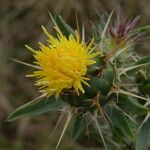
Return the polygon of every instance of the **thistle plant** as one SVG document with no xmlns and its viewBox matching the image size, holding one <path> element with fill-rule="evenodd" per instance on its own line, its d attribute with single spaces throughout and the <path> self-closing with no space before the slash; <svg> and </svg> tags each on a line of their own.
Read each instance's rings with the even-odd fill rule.
<svg viewBox="0 0 150 150">
<path fill-rule="evenodd" d="M 79 30 L 74 30 L 63 20 L 61 16 L 57 15 L 54 18 L 50 15 L 53 22 L 56 35 L 52 36 L 43 25 L 42 28 L 47 37 L 46 44 L 39 43 L 39 49 L 36 50 L 26 45 L 27 49 L 32 52 L 34 59 L 33 65 L 14 59 L 17 62 L 33 68 L 34 72 L 26 76 L 36 78 L 36 82 L 35 85 L 39 87 L 39 91 L 41 95 L 30 102 L 18 108 L 13 112 L 10 115 L 7 120 L 12 121 L 24 117 L 39 115 L 48 112 L 52 112 L 60 113 L 60 117 L 55 127 L 56 128 L 64 116 L 66 116 L 66 122 L 56 146 L 57 150 L 65 133 L 68 133 L 73 140 L 77 140 L 83 137 L 90 137 L 90 139 L 97 142 L 100 148 L 109 149 L 129 149 L 144 150 L 148 149 L 150 136 L 150 97 L 150 56 L 143 57 L 139 56 L 135 50 L 138 45 L 143 39 L 143 34 L 149 30 L 150 30 L 150 25 L 138 28 L 134 28 L 140 17 L 122 22 L 119 15 L 114 20 L 112 19 L 113 13 L 108 16 L 106 21 L 100 19 L 98 23 L 92 28 L 92 38 L 86 41 L 87 38 L 83 26 L 81 32 Z"/>
</svg>

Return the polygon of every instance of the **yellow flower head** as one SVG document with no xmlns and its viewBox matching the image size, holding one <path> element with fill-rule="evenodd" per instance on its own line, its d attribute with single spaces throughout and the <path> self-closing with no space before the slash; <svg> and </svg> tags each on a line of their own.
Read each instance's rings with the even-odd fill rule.
<svg viewBox="0 0 150 150">
<path fill-rule="evenodd" d="M 58 28 L 55 28 L 57 32 L 57 37 L 54 37 L 48 33 L 46 29 L 42 26 L 44 33 L 48 36 L 47 45 L 44 45 L 40 43 L 39 50 L 34 50 L 29 47 L 28 47 L 34 54 L 35 59 L 36 59 L 35 63 L 39 66 L 39 70 L 33 72 L 32 77 L 36 77 L 37 79 L 36 85 L 40 86 L 40 92 L 41 92 L 49 96 L 53 95 L 54 93 L 57 97 L 58 96 L 62 90 L 67 89 L 74 88 L 75 90 L 78 94 L 79 96 L 79 91 L 83 92 L 84 94 L 84 90 L 82 86 L 82 83 L 87 85 L 88 86 L 90 85 L 85 81 L 90 80 L 87 76 L 86 78 L 87 67 L 95 63 L 96 62 L 92 59 L 95 57 L 100 53 L 96 52 L 92 53 L 93 49 L 93 39 L 87 46 L 85 42 L 81 41 L 80 42 L 80 37 L 77 31 L 75 32 L 76 34 L 75 38 L 71 33 L 67 39 Z"/>
</svg>

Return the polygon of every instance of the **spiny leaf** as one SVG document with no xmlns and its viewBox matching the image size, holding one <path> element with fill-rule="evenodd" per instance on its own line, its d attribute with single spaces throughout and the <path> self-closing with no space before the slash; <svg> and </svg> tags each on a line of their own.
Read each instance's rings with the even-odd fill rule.
<svg viewBox="0 0 150 150">
<path fill-rule="evenodd" d="M 92 32 L 94 39 L 95 43 L 101 42 L 100 41 L 100 37 L 99 33 L 96 28 L 97 27 L 93 26 L 92 29 L 93 32 Z"/>
<path fill-rule="evenodd" d="M 105 95 L 106 94 L 109 92 L 111 87 L 112 87 L 113 81 L 115 75 L 113 69 L 112 68 L 109 68 L 105 69 L 102 75 L 99 79 L 99 84 L 97 86 L 101 93 Z"/>
<path fill-rule="evenodd" d="M 144 81 L 142 85 L 139 85 L 139 88 L 141 92 L 145 94 L 150 96 L 150 79 L 148 79 Z"/>
<path fill-rule="evenodd" d="M 121 129 L 115 126 L 110 126 L 112 133 L 112 138 L 115 142 L 120 143 L 124 142 L 123 141 L 124 135 L 121 130 Z"/>
<path fill-rule="evenodd" d="M 111 18 L 113 14 L 113 11 L 112 11 L 108 18 L 107 22 L 106 22 L 105 26 L 101 35 L 101 44 L 105 41 L 106 37 L 105 35 L 106 33 L 107 28 L 108 30 L 108 26 L 110 22 Z"/>
<path fill-rule="evenodd" d="M 150 97 L 150 79 L 149 74 L 147 69 L 147 73 L 146 77 L 143 73 L 139 72 L 136 76 L 136 81 L 139 85 L 138 86 L 140 92 L 144 95 L 149 95 Z M 147 75 L 148 78 L 146 78 Z"/>
<path fill-rule="evenodd" d="M 118 98 L 118 102 L 117 105 L 122 109 L 128 113 L 130 113 L 136 115 L 142 115 L 147 114 L 150 110 L 150 109 L 137 103 L 132 97 L 132 99 L 127 96 L 120 95 Z"/>
<path fill-rule="evenodd" d="M 150 55 L 147 56 L 142 58 L 135 63 L 133 64 L 132 69 L 131 69 L 125 73 L 130 74 L 131 74 L 137 71 L 144 66 L 144 63 L 146 67 L 146 65 L 149 66 L 146 64 L 150 64 Z M 134 66 L 137 66 L 135 69 Z M 138 68 L 138 66 L 139 66 L 139 67 Z"/>
<path fill-rule="evenodd" d="M 57 99 L 54 97 L 49 97 L 48 99 L 30 102 L 18 108 L 11 113 L 7 119 L 7 121 L 13 121 L 20 118 L 24 117 L 28 117 L 38 115 L 51 111 L 56 111 L 60 109 L 64 106 L 65 103 L 63 102 L 59 99 L 55 100 Z"/>
<path fill-rule="evenodd" d="M 103 71 L 101 76 L 99 77 L 91 77 L 91 81 L 90 79 L 89 83 L 91 87 L 90 88 L 86 87 L 85 90 L 85 96 L 88 98 L 92 98 L 93 95 L 93 97 L 99 92 L 104 95 L 105 95 L 109 92 L 111 87 L 112 87 L 114 76 L 115 76 L 113 68 L 110 67 L 110 65 L 107 69 L 103 69 L 105 70 Z M 91 96 L 90 94 L 91 92 Z"/>
<path fill-rule="evenodd" d="M 147 150 L 150 138 L 150 116 L 148 119 L 143 125 L 140 129 L 137 134 L 136 143 L 136 150 Z"/>
<path fill-rule="evenodd" d="M 83 108 L 88 110 L 92 109 L 91 104 L 91 102 L 89 101 L 87 101 L 87 99 L 84 94 L 78 95 L 74 93 L 69 92 L 67 93 L 62 93 L 61 96 L 62 100 L 65 102 L 70 104 L 71 106 Z"/>
<path fill-rule="evenodd" d="M 150 55 L 146 56 L 142 58 L 138 61 L 134 64 L 136 65 L 145 64 L 146 63 L 150 63 Z"/>
<path fill-rule="evenodd" d="M 60 30 L 63 32 L 66 37 L 67 37 L 71 34 L 74 35 L 74 31 L 63 19 L 60 15 L 56 15 L 55 17 L 55 21 Z"/>
<path fill-rule="evenodd" d="M 145 25 L 147 26 L 143 26 L 134 30 L 135 33 L 140 33 L 149 32 L 150 30 L 150 25 Z"/>
<path fill-rule="evenodd" d="M 121 111 L 113 107 L 112 109 L 108 111 L 107 109 L 107 112 L 114 126 L 115 127 L 120 129 L 123 134 L 127 137 L 128 137 L 133 140 L 134 138 L 134 132 L 130 122 L 129 121 Z"/>
<path fill-rule="evenodd" d="M 79 114 L 78 113 L 75 117 L 74 121 L 72 125 L 71 132 L 71 138 L 74 140 L 76 140 L 81 134 L 85 129 L 86 125 L 86 118 L 82 116 Z"/>
</svg>

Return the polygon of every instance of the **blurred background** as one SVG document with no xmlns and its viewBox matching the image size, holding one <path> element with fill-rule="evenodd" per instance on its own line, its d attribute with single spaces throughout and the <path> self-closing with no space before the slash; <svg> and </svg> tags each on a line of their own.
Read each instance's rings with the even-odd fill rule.
<svg viewBox="0 0 150 150">
<path fill-rule="evenodd" d="M 63 122 L 59 127 L 57 131 L 51 137 L 51 132 L 53 129 L 59 116 L 51 113 L 31 118 L 23 118 L 11 123 L 5 122 L 5 121 L 9 114 L 11 112 L 16 108 L 40 95 L 39 94 L 37 89 L 34 85 L 33 79 L 25 78 L 25 75 L 33 71 L 30 68 L 16 63 L 11 60 L 11 58 L 15 58 L 27 62 L 31 63 L 33 60 L 31 53 L 25 49 L 24 45 L 27 44 L 35 48 L 37 47 L 37 41 L 44 41 L 45 36 L 43 34 L 41 28 L 42 23 L 51 31 L 53 26 L 50 18 L 48 12 L 49 11 L 53 14 L 57 12 L 62 15 L 65 20 L 76 30 L 76 12 L 78 15 L 80 26 L 84 21 L 87 35 L 90 33 L 91 23 L 97 21 L 98 13 L 103 14 L 106 10 L 109 14 L 119 3 L 124 12 L 125 16 L 133 17 L 139 14 L 141 17 L 138 26 L 150 24 L 150 0 L 86 0 L 44 0 L 40 1 L 36 0 L 0 0 L 0 150 L 54 150 L 63 126 Z M 91 146 L 90 150 L 96 150 L 91 147 L 97 147 L 94 144 L 81 139 L 77 142 L 72 142 L 66 134 L 60 146 L 60 150 L 86 150 Z M 138 52 L 142 55 L 150 53 L 150 46 L 149 41 L 146 41 L 138 47 Z M 87 148 L 85 147 L 86 143 L 90 143 Z"/>
</svg>

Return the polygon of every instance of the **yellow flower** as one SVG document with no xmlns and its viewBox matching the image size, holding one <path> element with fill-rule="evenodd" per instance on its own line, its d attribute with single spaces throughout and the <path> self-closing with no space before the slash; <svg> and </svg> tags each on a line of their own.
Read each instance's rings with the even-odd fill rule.
<svg viewBox="0 0 150 150">
<path fill-rule="evenodd" d="M 86 78 L 87 67 L 95 63 L 96 62 L 92 59 L 95 57 L 99 54 L 99 51 L 97 52 L 92 53 L 93 49 L 93 39 L 87 46 L 85 42 L 81 41 L 80 42 L 80 37 L 77 31 L 75 31 L 75 38 L 74 36 L 70 34 L 68 39 L 66 38 L 58 28 L 55 28 L 57 32 L 57 37 L 54 37 L 48 33 L 46 29 L 42 26 L 44 32 L 48 37 L 47 41 L 47 45 L 46 45 L 39 43 L 39 50 L 34 50 L 31 48 L 27 46 L 27 48 L 31 50 L 33 53 L 36 61 L 34 63 L 39 67 L 39 71 L 34 71 L 33 74 L 29 75 L 29 76 L 38 78 L 37 79 L 36 85 L 40 87 L 40 91 L 48 96 L 50 96 L 54 94 L 58 96 L 62 90 L 67 89 L 74 88 L 78 95 L 80 90 L 84 94 L 84 90 L 82 86 L 82 83 L 88 86 L 90 85 L 85 81 L 90 80 L 87 76 Z"/>
</svg>

